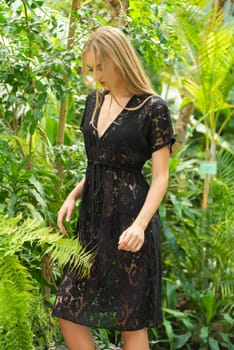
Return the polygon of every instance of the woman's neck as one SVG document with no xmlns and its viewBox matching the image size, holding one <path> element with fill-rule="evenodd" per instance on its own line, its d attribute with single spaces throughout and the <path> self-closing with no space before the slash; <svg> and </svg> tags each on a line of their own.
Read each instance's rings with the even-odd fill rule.
<svg viewBox="0 0 234 350">
<path fill-rule="evenodd" d="M 127 89 L 121 88 L 117 89 L 113 89 L 115 90 L 112 89 L 111 94 L 109 90 L 109 92 L 112 96 L 118 100 L 119 99 L 123 99 L 132 97 L 133 94 Z"/>
</svg>

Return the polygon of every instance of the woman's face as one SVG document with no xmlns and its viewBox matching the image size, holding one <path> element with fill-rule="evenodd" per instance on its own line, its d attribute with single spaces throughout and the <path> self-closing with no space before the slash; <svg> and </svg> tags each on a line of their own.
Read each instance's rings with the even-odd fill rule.
<svg viewBox="0 0 234 350">
<path fill-rule="evenodd" d="M 92 52 L 88 51 L 87 52 L 84 56 L 85 63 L 88 68 L 88 70 L 92 75 L 95 81 L 101 84 L 104 90 L 109 90 L 110 88 L 109 84 L 111 83 L 111 88 L 112 90 L 116 90 L 120 87 L 122 86 L 123 82 L 117 67 L 111 58 L 106 58 L 105 69 L 104 70 L 102 66 L 99 58 L 94 56 Z"/>
</svg>

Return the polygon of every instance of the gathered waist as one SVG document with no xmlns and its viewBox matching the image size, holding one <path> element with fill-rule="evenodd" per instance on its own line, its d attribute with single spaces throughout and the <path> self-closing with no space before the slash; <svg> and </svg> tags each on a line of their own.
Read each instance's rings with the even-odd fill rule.
<svg viewBox="0 0 234 350">
<path fill-rule="evenodd" d="M 95 216 L 101 213 L 103 204 L 103 198 L 105 182 L 106 181 L 105 177 L 106 176 L 102 173 L 108 170 L 117 171 L 116 176 L 113 176 L 113 181 L 120 181 L 118 180 L 127 174 L 121 172 L 126 172 L 130 174 L 134 177 L 142 176 L 141 171 L 144 163 L 130 164 L 122 164 L 109 161 L 101 160 L 95 160 L 89 159 L 87 164 L 86 175 L 86 180 L 89 185 L 89 191 L 91 198 L 91 236 L 94 229 L 94 220 Z M 114 195 L 113 193 L 110 193 L 110 197 Z"/>
<path fill-rule="evenodd" d="M 100 160 L 88 160 L 88 168 L 90 168 L 94 170 L 96 168 L 104 167 L 109 168 L 115 170 L 121 170 L 129 172 L 137 173 L 141 172 L 141 171 L 143 164 L 139 163 L 140 164 L 118 164 L 113 162 Z"/>
</svg>

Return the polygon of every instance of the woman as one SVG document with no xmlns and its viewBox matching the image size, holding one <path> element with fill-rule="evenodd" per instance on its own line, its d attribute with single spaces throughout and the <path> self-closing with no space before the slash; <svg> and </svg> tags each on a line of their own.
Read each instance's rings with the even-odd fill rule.
<svg viewBox="0 0 234 350">
<path fill-rule="evenodd" d="M 58 317 L 63 336 L 70 350 L 94 350 L 94 345 L 89 327 L 99 327 L 122 331 L 124 350 L 149 350 L 147 328 L 156 326 L 161 320 L 161 276 L 160 253 L 160 228 L 157 210 L 165 194 L 168 183 L 168 168 L 171 146 L 174 141 L 169 113 L 166 104 L 153 90 L 140 65 L 132 46 L 121 31 L 112 27 L 103 27 L 96 30 L 87 43 L 83 51 L 84 73 L 88 69 L 93 76 L 98 86 L 102 85 L 102 91 L 96 90 L 88 95 L 81 126 L 84 137 L 88 163 L 85 177 L 70 193 L 58 213 L 58 226 L 62 232 L 66 233 L 62 220 L 70 221 L 77 199 L 81 199 L 77 232 L 83 244 L 90 248 L 96 247 L 96 256 L 89 277 L 77 280 L 76 274 L 68 271 L 64 275 L 59 288 L 53 314 Z M 152 179 L 149 187 L 141 172 L 144 162 L 152 158 Z"/>
</svg>

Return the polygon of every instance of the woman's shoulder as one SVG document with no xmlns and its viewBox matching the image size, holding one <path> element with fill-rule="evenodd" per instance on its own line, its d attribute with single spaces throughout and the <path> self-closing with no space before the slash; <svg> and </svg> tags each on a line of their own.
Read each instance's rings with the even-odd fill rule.
<svg viewBox="0 0 234 350">
<path fill-rule="evenodd" d="M 135 105 L 140 104 L 145 107 L 148 111 L 162 110 L 168 110 L 168 106 L 166 102 L 160 95 L 154 94 L 145 94 L 143 95 L 136 95 L 135 99 L 136 103 L 137 104 Z"/>
<path fill-rule="evenodd" d="M 167 103 L 166 102 L 160 95 L 154 94 L 155 95 L 151 95 L 149 100 L 149 104 L 153 106 L 163 106 L 167 107 Z"/>
</svg>

